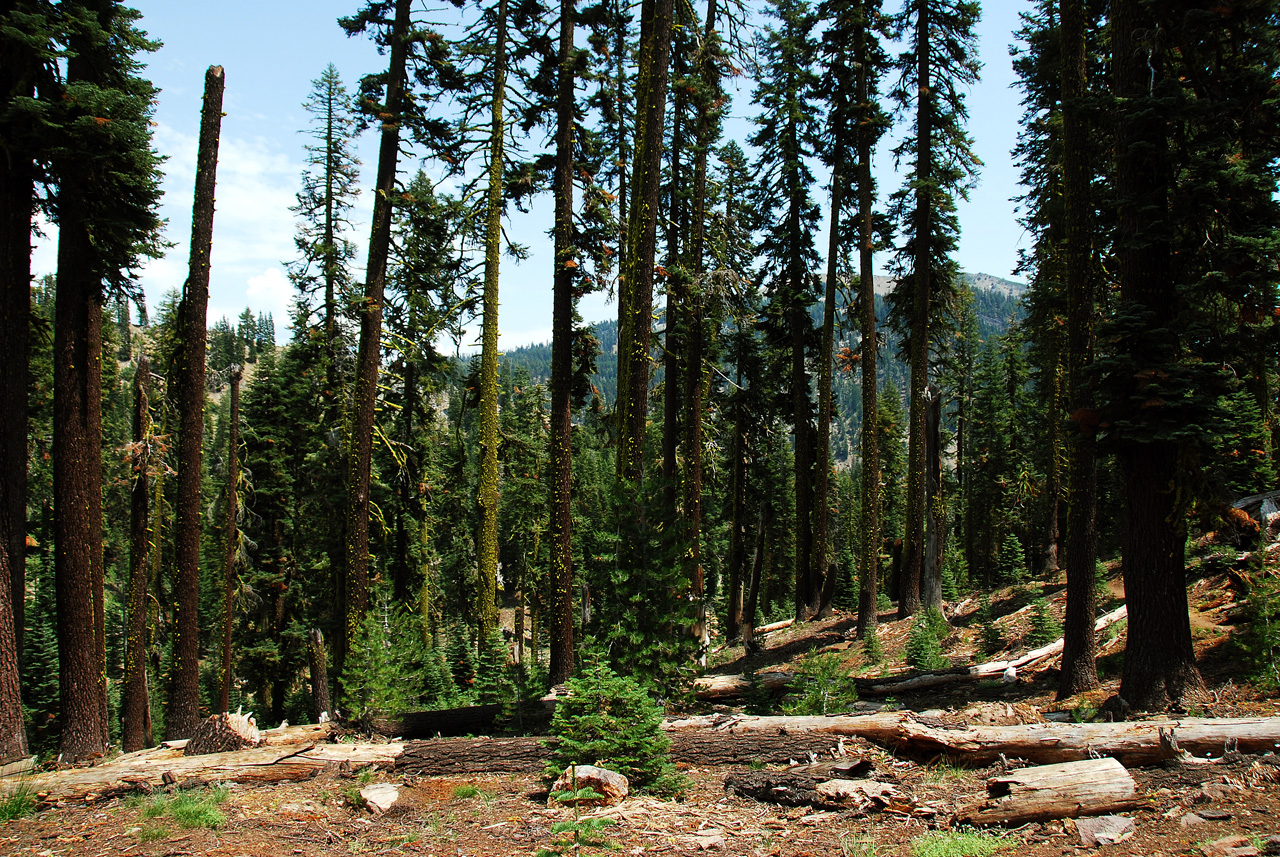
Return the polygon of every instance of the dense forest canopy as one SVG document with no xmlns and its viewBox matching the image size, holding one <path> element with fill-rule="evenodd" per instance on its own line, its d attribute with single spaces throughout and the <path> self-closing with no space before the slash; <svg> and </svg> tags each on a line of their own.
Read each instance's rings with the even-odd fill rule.
<svg viewBox="0 0 1280 857">
<path fill-rule="evenodd" d="M 217 66 L 207 72 L 187 280 L 179 290 L 148 308 L 135 273 L 163 250 L 153 86 L 143 77 L 147 22 L 117 0 L 0 0 L 0 663 L 0 759 L 57 749 L 68 760 L 188 734 L 204 713 L 243 707 L 269 723 L 528 699 L 589 663 L 610 662 L 675 700 L 721 641 L 746 641 L 768 621 L 856 611 L 862 644 L 873 648 L 880 613 L 937 616 L 948 602 L 1010 582 L 1067 575 L 1063 696 L 1094 687 L 1095 566 L 1118 558 L 1128 595 L 1129 631 L 1121 694 L 1133 709 L 1164 709 L 1199 688 L 1184 594 L 1185 545 L 1198 532 L 1257 533 L 1234 500 L 1278 488 L 1280 17 L 1272 3 L 1040 0 L 1010 37 L 1024 123 L 1013 157 L 1024 175 L 1019 221 L 999 226 L 1032 237 L 1018 269 L 1027 286 L 958 268 L 959 206 L 981 172 L 965 98 L 981 73 L 974 41 L 981 10 L 972 0 L 772 0 L 756 9 L 740 2 L 469 0 L 459 20 L 441 26 L 408 0 L 368 0 L 337 25 L 376 44 L 385 64 L 350 82 L 323 66 L 305 97 L 307 158 L 296 193 L 291 315 L 206 319 L 223 88 L 254 85 Z M 554 255 L 544 279 L 554 314 L 551 342 L 499 353 L 500 296 L 523 249 L 505 229 L 541 197 L 555 200 Z M 57 275 L 32 279 L 31 237 L 44 220 L 58 225 Z M 583 320 L 580 299 L 610 293 L 617 318 Z M 377 136 L 378 162 L 360 170 L 358 137 Z M 892 186 L 870 168 L 878 153 L 896 164 Z M 464 330 L 482 331 L 479 353 L 460 355 Z M 371 209 L 367 236 L 354 230 L 356 207 Z"/>
</svg>

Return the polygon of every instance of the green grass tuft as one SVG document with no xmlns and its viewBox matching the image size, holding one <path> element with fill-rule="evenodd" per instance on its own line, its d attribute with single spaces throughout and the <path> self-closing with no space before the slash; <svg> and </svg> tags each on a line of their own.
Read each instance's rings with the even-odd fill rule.
<svg viewBox="0 0 1280 857">
<path fill-rule="evenodd" d="M 913 839 L 911 846 L 911 857 L 988 857 L 1009 846 L 1009 842 L 993 834 L 979 831 L 929 832 Z"/>
<path fill-rule="evenodd" d="M 34 790 L 30 783 L 25 780 L 18 780 L 16 783 L 0 792 L 0 824 L 32 814 L 35 810 L 36 800 Z"/>
</svg>

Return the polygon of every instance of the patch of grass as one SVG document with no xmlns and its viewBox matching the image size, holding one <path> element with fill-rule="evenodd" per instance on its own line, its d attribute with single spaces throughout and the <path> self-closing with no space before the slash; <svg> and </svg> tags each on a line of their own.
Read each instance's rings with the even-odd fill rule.
<svg viewBox="0 0 1280 857">
<path fill-rule="evenodd" d="M 125 806 L 138 809 L 143 818 L 154 819 L 168 816 L 180 826 L 187 829 L 198 828 L 216 829 L 226 823 L 225 815 L 219 808 L 229 797 L 228 789 L 216 787 L 207 790 L 182 792 L 176 795 L 161 794 L 144 797 L 129 798 Z M 160 825 L 150 826 L 143 824 L 142 829 L 143 833 L 150 829 L 163 831 L 155 837 L 167 835 L 167 831 Z"/>
<path fill-rule="evenodd" d="M 757 771 L 766 769 L 766 762 L 759 758 L 754 758 L 749 761 L 749 769 Z"/>
<path fill-rule="evenodd" d="M 888 853 L 882 849 L 869 838 L 849 836 L 843 833 L 840 838 L 841 857 L 882 857 Z"/>
<path fill-rule="evenodd" d="M 911 857 L 988 857 L 1009 846 L 1007 841 L 991 833 L 968 830 L 959 831 L 942 831 L 926 833 L 913 839 L 911 845 Z"/>
<path fill-rule="evenodd" d="M 34 813 L 36 800 L 34 789 L 26 779 L 21 779 L 0 794 L 0 824 L 29 815 Z"/>
<path fill-rule="evenodd" d="M 965 770 L 943 761 L 927 766 L 924 771 L 924 780 L 927 784 L 934 785 L 943 784 L 963 778 L 966 774 Z"/>
<path fill-rule="evenodd" d="M 360 793 L 360 789 L 359 785 L 349 785 L 343 791 L 343 798 L 352 808 L 357 810 L 365 808 L 366 802 L 364 798 Z"/>
<path fill-rule="evenodd" d="M 170 805 L 168 814 L 182 827 L 187 829 L 198 828 L 215 829 L 225 824 L 226 818 L 224 814 L 218 807 L 225 802 L 229 794 L 227 790 L 222 788 L 215 788 L 203 793 L 185 792 L 176 796 Z"/>
<path fill-rule="evenodd" d="M 168 837 L 170 832 L 168 828 L 161 824 L 144 824 L 135 829 L 134 834 L 140 843 L 150 843 Z"/>
<path fill-rule="evenodd" d="M 453 790 L 453 797 L 463 799 L 473 798 L 480 794 L 480 789 L 476 786 L 472 784 L 455 786 Z"/>
<path fill-rule="evenodd" d="M 362 785 L 367 785 L 373 782 L 375 774 L 373 767 L 369 766 L 361 770 L 357 778 L 358 782 Z"/>
</svg>

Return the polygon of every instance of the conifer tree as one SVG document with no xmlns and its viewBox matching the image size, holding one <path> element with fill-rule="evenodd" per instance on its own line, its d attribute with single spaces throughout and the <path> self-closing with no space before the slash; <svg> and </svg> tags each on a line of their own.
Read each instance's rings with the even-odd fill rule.
<svg viewBox="0 0 1280 857">
<path fill-rule="evenodd" d="M 131 499 L 131 541 L 124 671 L 121 708 L 122 732 L 121 746 L 124 752 L 133 752 L 151 745 L 150 697 L 147 664 L 148 620 L 149 614 L 148 567 L 150 547 L 150 510 L 151 468 L 158 463 L 151 447 L 155 441 L 151 426 L 150 402 L 151 382 L 150 360 L 145 352 L 139 354 L 135 368 L 134 393 L 133 448 Z"/>
<path fill-rule="evenodd" d="M 76 4 L 65 37 L 70 58 L 58 116 L 60 139 L 48 152 L 59 187 L 55 213 L 59 224 L 57 299 L 55 303 L 53 457 L 55 505 L 55 561 L 58 602 L 59 670 L 62 711 L 61 749 L 68 760 L 102 753 L 109 739 L 106 675 L 106 629 L 103 560 L 101 437 L 102 310 L 106 288 L 124 289 L 141 256 L 155 253 L 158 195 L 157 156 L 150 146 L 150 116 L 155 89 L 135 74 L 141 65 L 134 54 L 155 48 L 134 25 L 138 14 L 106 0 Z"/>
<path fill-rule="evenodd" d="M 769 10 L 779 24 L 766 30 L 758 45 L 765 66 L 753 99 L 762 109 L 751 143 L 763 151 L 757 166 L 757 204 L 764 235 L 758 249 L 763 261 L 756 280 L 769 291 L 768 336 L 779 355 L 779 375 L 785 372 L 795 450 L 794 491 L 796 514 L 795 541 L 795 616 L 802 620 L 814 616 L 820 605 L 822 583 L 813 576 L 812 525 L 814 443 L 808 360 L 814 337 L 808 309 L 815 297 L 817 256 L 813 238 L 819 211 L 811 196 L 813 177 L 805 160 L 817 151 L 819 131 L 817 113 L 811 101 L 817 80 L 814 70 L 813 14 L 804 0 L 776 0 Z"/>
<path fill-rule="evenodd" d="M 311 311 L 310 298 L 315 291 L 321 292 L 321 325 L 326 357 L 327 400 L 329 404 L 329 420 L 335 420 L 339 386 L 340 308 L 347 301 L 352 283 L 349 267 L 355 256 L 355 245 L 344 235 L 350 229 L 349 212 L 359 191 L 357 187 L 359 162 L 353 150 L 356 130 L 347 92 L 334 65 L 329 63 L 312 85 L 312 91 L 303 105 L 312 118 L 311 141 L 307 147 L 307 165 L 302 174 L 302 187 L 292 210 L 299 219 L 295 244 L 300 257 L 289 266 L 290 277 Z"/>
<path fill-rule="evenodd" d="M 978 164 L 964 126 L 967 115 L 963 90 L 977 82 L 978 70 L 974 30 L 979 16 L 979 4 L 970 0 L 911 0 L 897 19 L 898 31 L 910 47 L 898 59 L 899 78 L 892 94 L 903 111 L 912 111 L 914 130 L 895 150 L 896 159 L 912 161 L 903 189 L 894 194 L 894 213 L 904 240 L 895 266 L 899 279 L 891 296 L 894 322 L 902 334 L 911 374 L 906 512 L 900 617 L 912 616 L 920 606 L 921 575 L 925 573 L 925 518 L 932 515 L 931 500 L 926 483 L 926 400 L 932 340 L 954 288 L 957 271 L 952 257 L 958 234 L 954 197 L 965 194 Z"/>
</svg>

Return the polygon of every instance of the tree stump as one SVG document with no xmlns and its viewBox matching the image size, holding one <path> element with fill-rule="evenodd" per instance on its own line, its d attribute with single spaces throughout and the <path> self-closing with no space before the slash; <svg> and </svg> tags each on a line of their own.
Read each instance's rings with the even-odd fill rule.
<svg viewBox="0 0 1280 857">
<path fill-rule="evenodd" d="M 224 713 L 211 716 L 197 727 L 196 731 L 184 748 L 183 753 L 188 756 L 227 752 L 256 747 L 263 743 L 262 736 L 252 717 L 238 713 Z"/>
</svg>

